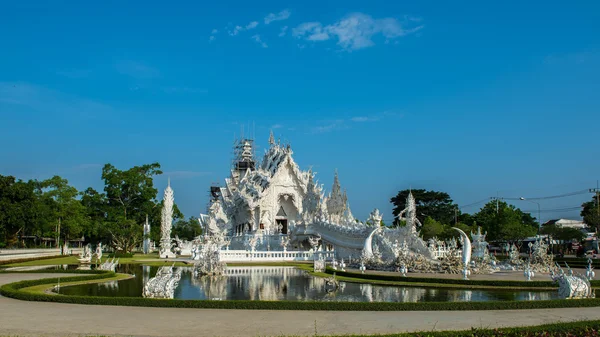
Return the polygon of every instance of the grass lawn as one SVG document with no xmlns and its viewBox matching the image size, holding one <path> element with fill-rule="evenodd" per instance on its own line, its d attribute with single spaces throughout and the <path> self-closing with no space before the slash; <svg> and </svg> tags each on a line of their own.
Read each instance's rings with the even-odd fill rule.
<svg viewBox="0 0 600 337">
<path fill-rule="evenodd" d="M 58 265 L 64 265 L 69 264 L 74 265 L 79 264 L 78 257 L 74 255 L 57 258 L 51 259 L 43 259 L 24 262 L 20 262 L 7 265 L 5 267 L 33 266 Z M 129 264 L 142 263 L 150 265 L 157 263 L 156 265 L 163 265 L 166 263 L 162 261 L 149 261 L 147 260 L 159 259 L 158 254 L 136 254 L 131 258 L 119 258 L 119 264 Z M 102 257 L 101 262 L 105 262 L 108 258 L 108 254 L 106 254 Z M 177 263 L 183 266 L 186 264 L 178 262 Z M 95 264 L 96 260 L 92 258 L 92 262 Z"/>
<path fill-rule="evenodd" d="M 79 281 L 68 282 L 60 284 L 61 288 L 63 286 L 79 285 L 84 284 L 103 283 L 113 281 L 117 281 L 131 278 L 134 276 L 127 274 L 116 274 L 116 277 L 95 280 Z M 23 291 L 39 294 L 45 294 L 47 290 L 52 288 L 56 285 L 45 284 L 29 287 L 21 289 Z"/>
</svg>

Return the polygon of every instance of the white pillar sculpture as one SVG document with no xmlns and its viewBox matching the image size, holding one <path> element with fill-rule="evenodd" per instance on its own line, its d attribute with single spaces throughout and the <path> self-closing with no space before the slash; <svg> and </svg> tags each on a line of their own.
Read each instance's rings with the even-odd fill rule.
<svg viewBox="0 0 600 337">
<path fill-rule="evenodd" d="M 170 179 L 169 179 L 167 188 L 165 189 L 163 201 L 163 207 L 161 215 L 161 237 L 159 258 L 173 258 L 177 256 L 171 251 L 172 246 L 171 241 L 171 235 L 173 214 L 174 196 L 173 190 L 170 186 Z"/>
<path fill-rule="evenodd" d="M 143 253 L 145 254 L 149 254 L 150 252 L 150 239 L 149 237 L 151 229 L 150 226 L 148 219 L 148 215 L 146 215 L 146 221 L 144 225 L 144 230 Z"/>
</svg>

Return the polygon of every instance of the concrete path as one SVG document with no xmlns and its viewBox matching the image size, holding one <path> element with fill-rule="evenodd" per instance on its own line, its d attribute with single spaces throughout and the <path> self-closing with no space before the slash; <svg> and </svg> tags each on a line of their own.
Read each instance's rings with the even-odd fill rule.
<svg viewBox="0 0 600 337">
<path fill-rule="evenodd" d="M 22 301 L 0 297 L 0 335 L 33 336 L 72 336 L 95 335 L 139 336 L 279 336 L 288 335 L 305 336 L 359 334 L 378 334 L 429 330 L 467 330 L 473 327 L 493 328 L 497 327 L 538 325 L 552 322 L 600 319 L 600 308 L 578 308 L 522 310 L 484 311 L 393 312 L 363 312 L 234 310 L 159 308 L 84 305 Z M 59 274 L 0 274 L 0 285 L 26 279 L 58 277 Z M 60 274 L 66 276 L 73 274 Z"/>
</svg>

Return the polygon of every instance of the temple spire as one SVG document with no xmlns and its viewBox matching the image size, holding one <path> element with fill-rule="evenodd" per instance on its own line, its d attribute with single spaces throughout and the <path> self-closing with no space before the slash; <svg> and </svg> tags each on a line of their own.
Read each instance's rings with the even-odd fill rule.
<svg viewBox="0 0 600 337">
<path fill-rule="evenodd" d="M 270 132 L 269 143 L 270 145 L 274 145 L 275 144 L 275 140 L 274 135 L 272 129 Z"/>
</svg>

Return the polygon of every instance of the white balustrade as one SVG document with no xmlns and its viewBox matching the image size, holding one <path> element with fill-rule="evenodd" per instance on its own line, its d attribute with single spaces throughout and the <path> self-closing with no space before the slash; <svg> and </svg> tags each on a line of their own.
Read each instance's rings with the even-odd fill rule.
<svg viewBox="0 0 600 337">
<path fill-rule="evenodd" d="M 323 255 L 326 260 L 331 260 L 334 258 L 335 252 L 331 251 L 314 252 L 308 251 L 257 251 L 235 250 L 220 250 L 220 260 L 226 262 L 241 262 L 256 261 L 265 262 L 272 261 L 270 262 L 287 261 L 313 261 L 315 257 L 319 257 L 319 254 Z"/>
</svg>

